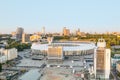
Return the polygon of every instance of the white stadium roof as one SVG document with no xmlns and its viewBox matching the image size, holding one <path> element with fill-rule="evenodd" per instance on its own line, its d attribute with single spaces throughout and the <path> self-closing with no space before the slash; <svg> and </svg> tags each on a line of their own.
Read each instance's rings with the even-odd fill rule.
<svg viewBox="0 0 120 80">
<path fill-rule="evenodd" d="M 62 42 L 64 43 L 59 42 L 61 43 L 53 43 L 50 45 L 62 46 L 63 46 L 63 47 L 63 51 L 74 51 L 87 50 L 94 49 L 95 48 L 95 44 L 93 43 L 86 43 L 88 42 L 84 43 L 86 42 L 82 43 L 83 42 L 77 43 L 73 43 L 75 42 L 70 43 L 64 42 L 66 43 Z M 38 50 L 48 50 L 48 48 L 50 44 L 43 44 L 37 43 L 33 43 L 31 47 L 31 49 Z M 66 45 L 68 46 L 64 46 L 62 45 Z M 70 45 L 70 46 L 69 47 L 69 45 Z M 72 45 L 73 45 L 73 46 L 72 47 Z"/>
</svg>

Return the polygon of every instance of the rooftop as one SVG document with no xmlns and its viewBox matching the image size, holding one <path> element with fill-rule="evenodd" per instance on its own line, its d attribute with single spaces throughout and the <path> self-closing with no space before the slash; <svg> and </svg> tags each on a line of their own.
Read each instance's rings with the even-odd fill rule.
<svg viewBox="0 0 120 80">
<path fill-rule="evenodd" d="M 71 42 L 73 43 L 68 42 L 60 43 L 62 42 L 58 43 L 52 43 L 51 46 L 53 45 L 54 46 L 62 46 L 64 51 L 76 51 L 85 50 L 89 50 L 95 48 L 95 44 L 93 43 L 81 43 L 83 42 L 79 43 L 75 43 Z M 31 49 L 40 50 L 48 50 L 48 48 L 49 44 L 45 44 L 36 43 L 32 44 Z"/>
</svg>

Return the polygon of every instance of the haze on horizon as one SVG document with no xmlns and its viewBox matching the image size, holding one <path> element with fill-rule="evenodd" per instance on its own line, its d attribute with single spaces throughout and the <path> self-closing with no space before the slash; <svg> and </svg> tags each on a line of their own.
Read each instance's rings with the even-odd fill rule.
<svg viewBox="0 0 120 80">
<path fill-rule="evenodd" d="M 23 27 L 25 31 L 25 32 L 29 33 L 36 32 L 40 32 L 43 26 L 45 26 L 47 32 L 61 32 L 64 26 L 72 30 L 80 28 L 81 31 L 90 32 L 100 32 L 111 31 L 109 32 L 115 31 L 120 32 L 120 0 L 58 0 L 60 1 L 56 0 L 1 0 L 0 3 L 0 33 L 9 33 L 16 30 L 17 27 Z"/>
</svg>

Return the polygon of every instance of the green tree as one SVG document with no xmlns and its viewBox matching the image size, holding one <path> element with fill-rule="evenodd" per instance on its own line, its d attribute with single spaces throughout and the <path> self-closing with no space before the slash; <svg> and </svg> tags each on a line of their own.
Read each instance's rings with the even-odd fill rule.
<svg viewBox="0 0 120 80">
<path fill-rule="evenodd" d="M 0 62 L 0 72 L 2 72 L 2 64 Z"/>
</svg>

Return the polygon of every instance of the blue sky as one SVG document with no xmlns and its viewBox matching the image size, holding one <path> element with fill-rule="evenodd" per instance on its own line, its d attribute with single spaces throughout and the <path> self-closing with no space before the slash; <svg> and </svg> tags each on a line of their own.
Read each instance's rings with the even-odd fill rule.
<svg viewBox="0 0 120 80">
<path fill-rule="evenodd" d="M 41 31 L 41 29 L 44 25 L 45 27 L 47 32 L 61 32 L 63 27 L 66 27 L 72 30 L 74 30 L 78 28 L 80 28 L 81 31 L 90 32 L 96 32 L 115 31 L 119 31 L 120 33 L 120 0 L 0 0 L 0 32 L 3 33 L 10 33 L 11 31 L 15 31 L 17 27 L 23 27 L 25 30 L 25 32 L 30 33 Z"/>
</svg>

